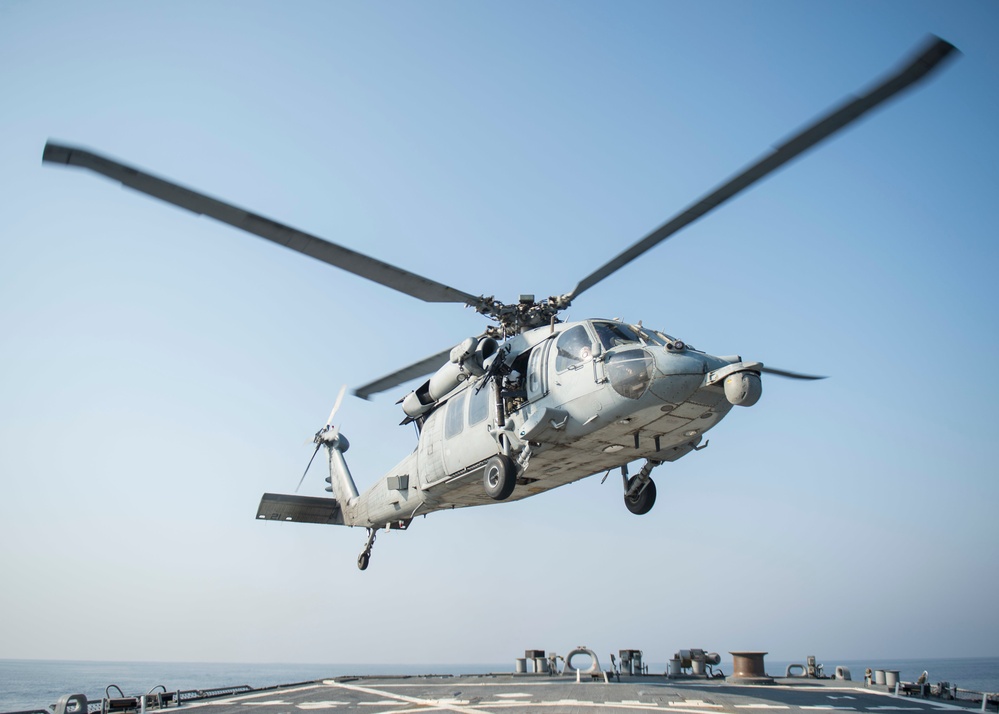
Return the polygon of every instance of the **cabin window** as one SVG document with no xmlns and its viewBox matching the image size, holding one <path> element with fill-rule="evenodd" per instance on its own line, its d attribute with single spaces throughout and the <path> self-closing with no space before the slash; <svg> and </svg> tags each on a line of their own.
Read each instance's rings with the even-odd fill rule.
<svg viewBox="0 0 999 714">
<path fill-rule="evenodd" d="M 592 355 L 592 342 L 588 333 L 583 325 L 577 325 L 562 333 L 559 337 L 556 344 L 556 356 L 555 367 L 557 372 L 564 371 L 590 359 Z"/>
<path fill-rule="evenodd" d="M 598 337 L 604 348 L 609 350 L 622 344 L 641 343 L 642 341 L 640 337 L 630 326 L 619 323 L 607 322 L 594 322 L 593 324 Z"/>
<path fill-rule="evenodd" d="M 480 423 L 487 418 L 489 411 L 491 389 L 487 382 L 476 392 L 474 388 L 470 389 L 472 393 L 469 399 L 469 411 L 468 422 L 469 426 Z"/>
<path fill-rule="evenodd" d="M 464 423 L 464 410 L 467 392 L 467 390 L 462 392 L 448 402 L 447 411 L 444 430 L 446 438 L 450 438 L 458 434 L 462 431 Z"/>
</svg>

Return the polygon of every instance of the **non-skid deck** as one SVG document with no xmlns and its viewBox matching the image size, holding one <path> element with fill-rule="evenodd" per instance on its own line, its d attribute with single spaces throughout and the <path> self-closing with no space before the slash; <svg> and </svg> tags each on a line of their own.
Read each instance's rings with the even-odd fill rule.
<svg viewBox="0 0 999 714">
<path fill-rule="evenodd" d="M 482 676 L 341 678 L 185 705 L 183 709 L 202 708 L 205 714 L 294 714 L 317 710 L 351 711 L 372 714 L 379 712 L 543 712 L 547 714 L 628 710 L 670 712 L 678 714 L 753 714 L 757 711 L 792 714 L 814 714 L 818 710 L 857 712 L 932 712 L 969 710 L 941 700 L 896 696 L 848 682 L 822 683 L 779 680 L 777 684 L 765 686 L 743 686 L 710 681 L 676 682 L 660 676 L 622 677 L 621 682 L 577 682 L 574 678 L 504 675 Z"/>
</svg>

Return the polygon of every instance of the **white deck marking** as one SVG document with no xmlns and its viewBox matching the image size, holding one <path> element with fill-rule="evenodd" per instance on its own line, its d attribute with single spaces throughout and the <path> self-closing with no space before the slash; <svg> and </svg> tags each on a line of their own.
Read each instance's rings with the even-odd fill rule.
<svg viewBox="0 0 999 714">
<path fill-rule="evenodd" d="M 346 701 L 315 701 L 313 702 L 304 702 L 297 705 L 297 708 L 304 710 L 325 709 L 335 708 L 341 706 L 347 706 L 352 702 Z"/>
<path fill-rule="evenodd" d="M 849 695 L 833 696 L 835 695 L 827 695 L 827 698 L 831 700 L 844 699 L 854 700 L 857 698 Z"/>
<path fill-rule="evenodd" d="M 394 709 L 384 714 L 403 714 L 409 711 L 423 713 L 440 711 L 457 712 L 465 714 L 481 714 L 489 709 L 508 709 L 521 710 L 527 708 L 545 708 L 571 706 L 582 708 L 609 709 L 661 712 L 665 710 L 654 703 L 632 703 L 600 702 L 572 699 L 565 699 L 557 701 L 517 701 L 526 695 L 518 692 L 518 698 L 511 698 L 507 701 L 469 703 L 463 700 L 421 698 L 385 691 L 388 687 L 399 687 L 412 686 L 411 684 L 391 684 L 379 685 L 379 689 L 331 680 L 324 680 L 325 685 L 388 698 L 392 703 L 384 706 L 414 705 L 420 709 Z M 671 707 L 668 711 L 672 714 L 705 714 L 704 708 L 683 708 L 681 701 L 681 706 Z M 468 686 L 475 687 L 504 686 L 499 683 L 476 683 Z M 428 686 L 443 686 L 454 690 L 454 682 L 445 684 Z M 522 687 L 530 687 L 533 683 L 518 683 Z M 552 683 L 539 683 L 533 686 L 545 686 Z M 710 705 L 713 709 L 721 705 Z"/>
<path fill-rule="evenodd" d="M 856 711 L 856 707 L 828 705 L 807 705 L 799 707 L 800 709 L 809 710 L 833 710 Z"/>
<path fill-rule="evenodd" d="M 339 682 L 333 682 L 333 686 L 356 692 L 379 696 L 401 702 L 418 705 L 424 707 L 459 712 L 463 714 L 480 714 L 480 710 L 466 707 L 467 702 L 456 703 L 452 701 L 427 699 L 392 693 L 377 689 Z"/>
<path fill-rule="evenodd" d="M 275 695 L 273 691 L 267 691 L 265 692 L 259 692 L 233 695 L 233 696 L 201 702 L 184 702 L 182 706 L 186 709 L 221 706 L 230 706 L 236 704 L 253 704 L 245 700 Z M 306 691 L 322 687 L 324 685 L 312 684 L 291 688 L 282 690 L 283 693 L 290 693 Z M 286 703 L 278 699 L 282 705 Z"/>
<path fill-rule="evenodd" d="M 530 697 L 533 695 L 527 693 L 516 692 L 518 693 L 503 693 L 494 695 L 498 698 L 521 698 Z"/>
<path fill-rule="evenodd" d="M 721 709 L 723 705 L 719 705 L 705 702 L 702 700 L 682 700 L 680 701 L 670 701 L 668 706 L 675 707 L 709 708 L 716 708 Z"/>
<path fill-rule="evenodd" d="M 911 707 L 889 706 L 879 706 L 877 707 L 865 707 L 869 711 L 924 711 L 924 707 Z"/>
<path fill-rule="evenodd" d="M 775 705 L 767 704 L 758 703 L 754 704 L 750 704 L 734 705 L 734 708 L 747 709 L 789 709 L 790 707 L 786 705 Z"/>
</svg>

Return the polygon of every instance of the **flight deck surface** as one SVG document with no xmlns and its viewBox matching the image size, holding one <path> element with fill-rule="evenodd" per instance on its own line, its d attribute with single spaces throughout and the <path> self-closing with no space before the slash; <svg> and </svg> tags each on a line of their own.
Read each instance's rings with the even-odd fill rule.
<svg viewBox="0 0 999 714">
<path fill-rule="evenodd" d="M 302 711 L 325 710 L 376 712 L 520 712 L 541 711 L 552 714 L 579 712 L 632 710 L 670 712 L 681 714 L 747 714 L 772 710 L 777 714 L 813 713 L 817 710 L 857 712 L 910 712 L 969 711 L 963 707 L 935 699 L 895 696 L 881 688 L 865 688 L 863 683 L 838 680 L 779 680 L 773 685 L 740 685 L 712 680 L 678 681 L 659 676 L 621 676 L 621 680 L 577 682 L 575 678 L 502 674 L 477 676 L 344 677 L 184 705 L 204 709 L 204 714 L 297 714 Z"/>
</svg>

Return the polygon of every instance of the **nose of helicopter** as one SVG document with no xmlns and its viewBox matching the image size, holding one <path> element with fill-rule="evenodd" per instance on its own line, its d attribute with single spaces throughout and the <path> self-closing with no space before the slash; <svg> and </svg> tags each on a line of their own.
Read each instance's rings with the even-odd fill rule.
<svg viewBox="0 0 999 714">
<path fill-rule="evenodd" d="M 699 388 L 703 385 L 704 375 L 714 367 L 714 363 L 701 353 L 657 345 L 646 345 L 640 348 L 636 347 L 611 351 L 604 359 L 606 375 L 613 389 L 620 395 L 629 399 L 639 399 L 650 392 L 663 401 L 674 404 L 685 401 Z"/>
<path fill-rule="evenodd" d="M 762 384 L 759 371 L 760 364 L 755 362 L 743 362 L 740 357 L 718 357 L 700 352 L 666 347 L 654 353 L 655 365 L 659 376 L 650 386 L 650 391 L 663 399 L 674 403 L 688 399 L 699 389 L 711 386 L 721 386 L 726 400 L 733 406 L 753 407 L 762 395 Z"/>
<path fill-rule="evenodd" d="M 702 386 L 705 374 L 725 363 L 719 359 L 703 353 L 665 347 L 659 347 L 651 351 L 655 367 L 649 390 L 663 401 L 675 404 L 685 401 L 698 389 Z"/>
</svg>

